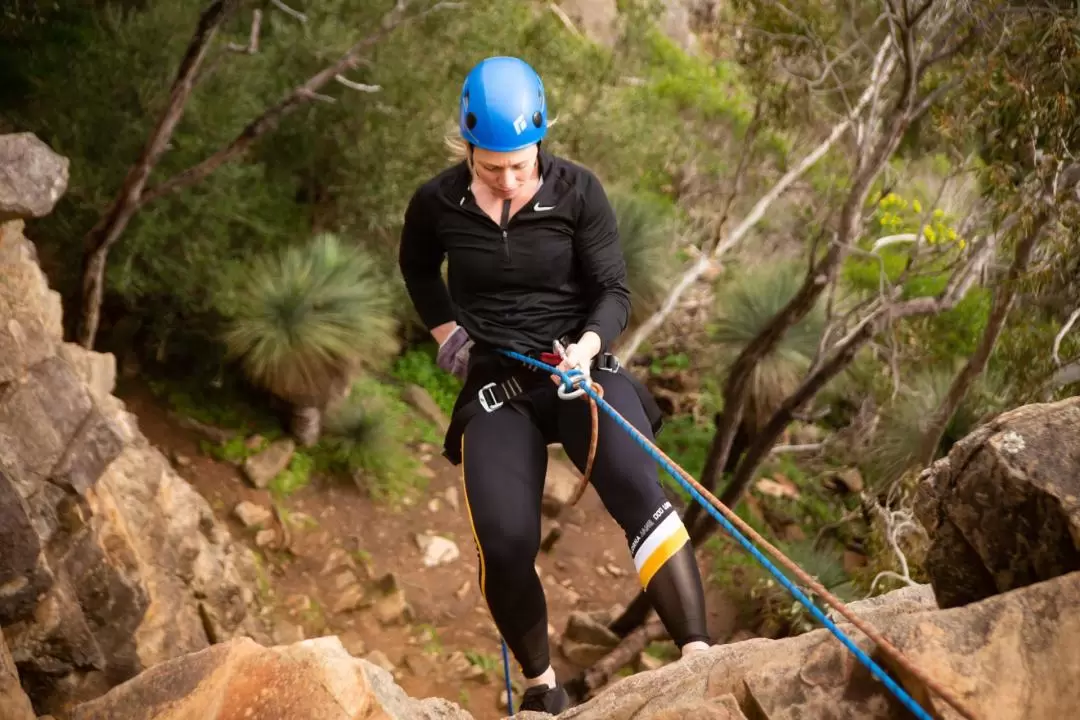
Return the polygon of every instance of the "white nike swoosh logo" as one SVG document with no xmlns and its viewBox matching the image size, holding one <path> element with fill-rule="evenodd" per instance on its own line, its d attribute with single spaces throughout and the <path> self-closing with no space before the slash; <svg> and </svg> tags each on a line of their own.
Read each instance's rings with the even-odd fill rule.
<svg viewBox="0 0 1080 720">
<path fill-rule="evenodd" d="M 542 206 L 537 202 L 534 206 L 534 211 L 541 212 L 551 210 L 557 206 Z"/>
</svg>

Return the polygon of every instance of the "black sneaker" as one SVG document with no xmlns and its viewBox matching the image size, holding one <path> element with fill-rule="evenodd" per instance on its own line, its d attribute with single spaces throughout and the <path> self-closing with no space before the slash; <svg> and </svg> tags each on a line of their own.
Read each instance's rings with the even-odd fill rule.
<svg viewBox="0 0 1080 720">
<path fill-rule="evenodd" d="M 547 686 L 537 686 L 526 689 L 521 703 L 518 711 L 538 711 L 556 715 L 570 708 L 570 699 L 566 691 L 562 686 L 557 684 L 554 688 Z"/>
</svg>

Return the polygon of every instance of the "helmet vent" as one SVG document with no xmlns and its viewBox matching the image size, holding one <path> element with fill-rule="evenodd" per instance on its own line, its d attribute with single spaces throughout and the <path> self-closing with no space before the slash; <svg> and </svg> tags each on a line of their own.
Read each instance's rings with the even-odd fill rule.
<svg viewBox="0 0 1080 720">
<path fill-rule="evenodd" d="M 469 130 L 474 129 L 477 123 L 477 119 L 474 113 L 468 112 L 466 116 L 466 125 Z"/>
</svg>

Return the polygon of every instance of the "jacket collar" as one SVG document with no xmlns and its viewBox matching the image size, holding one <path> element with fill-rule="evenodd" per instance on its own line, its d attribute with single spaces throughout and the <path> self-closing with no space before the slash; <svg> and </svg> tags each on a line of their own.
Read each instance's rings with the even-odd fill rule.
<svg viewBox="0 0 1080 720">
<path fill-rule="evenodd" d="M 450 182 L 447 188 L 450 196 L 454 202 L 463 202 L 471 195 L 470 188 L 472 180 L 472 175 L 465 160 L 461 160 L 453 169 Z M 550 192 L 556 181 L 558 166 L 558 157 L 546 150 L 542 142 L 538 151 L 538 163 L 542 180 L 542 184 L 538 192 L 537 197 L 542 193 Z"/>
</svg>

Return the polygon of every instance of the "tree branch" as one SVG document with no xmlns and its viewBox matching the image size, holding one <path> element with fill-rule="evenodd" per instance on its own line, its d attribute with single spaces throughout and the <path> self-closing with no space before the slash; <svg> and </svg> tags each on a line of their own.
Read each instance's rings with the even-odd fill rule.
<svg viewBox="0 0 1080 720">
<path fill-rule="evenodd" d="M 167 148 L 193 88 L 196 75 L 207 54 L 210 44 L 227 17 L 235 10 L 239 0 L 214 0 L 202 13 L 178 69 L 170 91 L 168 103 L 135 164 L 129 169 L 122 186 L 110 209 L 104 213 L 84 239 L 82 298 L 82 311 L 77 335 L 79 344 L 88 349 L 93 347 L 99 321 L 100 306 L 104 288 L 104 275 L 108 251 L 120 236 L 139 207 L 145 185 L 151 173 Z"/>
<path fill-rule="evenodd" d="M 804 379 L 794 393 L 787 397 L 763 428 L 756 434 L 752 443 L 745 453 L 731 481 L 720 498 L 721 503 L 729 507 L 734 507 L 751 480 L 757 468 L 801 407 L 808 402 L 831 380 L 852 362 L 859 349 L 872 339 L 884 321 L 892 322 L 899 318 L 940 313 L 952 308 L 967 293 L 963 285 L 950 284 L 939 296 L 912 299 L 894 305 L 888 304 L 869 314 L 832 349 L 830 357 Z M 955 270 L 954 275 L 968 274 L 965 267 Z"/>
<path fill-rule="evenodd" d="M 1056 367 L 1060 368 L 1063 364 L 1059 354 L 1061 345 L 1066 335 L 1069 333 L 1073 326 L 1080 317 L 1080 307 L 1077 307 L 1070 315 L 1060 330 L 1055 337 L 1052 350 L 1052 358 Z"/>
<path fill-rule="evenodd" d="M 954 378 L 944 399 L 933 415 L 921 442 L 917 461 L 921 467 L 929 465 L 936 455 L 946 427 L 973 383 L 984 370 L 996 344 L 1015 299 L 1017 289 L 1016 284 L 1026 270 L 1032 251 L 1050 218 L 1048 213 L 1043 213 L 1032 230 L 1017 244 L 1012 264 L 1003 285 L 995 287 L 992 305 L 986 327 L 974 352 Z"/>
<path fill-rule="evenodd" d="M 257 53 L 259 45 L 259 40 L 262 16 L 262 11 L 256 8 L 253 12 L 253 18 L 248 43 L 246 46 L 235 43 L 229 43 L 227 48 L 231 51 L 240 53 L 251 54 Z"/>
<path fill-rule="evenodd" d="M 307 23 L 307 16 L 303 13 L 296 10 L 290 7 L 280 0 L 271 0 L 271 4 L 278 9 L 302 23 Z"/>
<path fill-rule="evenodd" d="M 338 74 L 334 79 L 340 84 L 346 87 L 363 92 L 373 93 L 381 91 L 381 86 L 377 85 L 373 85 L 355 82 L 350 80 L 342 75 Z"/>
<path fill-rule="evenodd" d="M 618 351 L 628 365 L 631 361 L 643 342 L 654 333 L 674 310 L 685 292 L 723 256 L 729 250 L 740 242 L 758 223 L 773 203 L 825 155 L 848 129 L 890 76 L 896 65 L 896 56 L 889 51 L 888 42 L 881 45 L 876 56 L 870 82 L 853 109 L 852 113 L 834 126 L 827 137 L 797 164 L 781 177 L 771 189 L 757 201 L 749 213 L 727 238 L 717 243 L 711 253 L 702 253 L 694 264 L 683 273 L 659 308 L 635 330 L 631 337 Z"/>
<path fill-rule="evenodd" d="M 404 13 L 409 3 L 399 1 L 383 19 L 378 30 L 356 43 L 333 64 L 325 68 L 294 89 L 280 101 L 246 126 L 228 145 L 194 166 L 147 190 L 142 197 L 140 205 L 145 205 L 180 189 L 188 187 L 204 179 L 222 165 L 241 155 L 261 136 L 278 126 L 282 118 L 304 103 L 319 97 L 318 90 L 345 71 L 354 67 L 360 60 L 359 55 L 403 24 L 420 19 L 436 11 L 460 5 L 456 3 L 438 2 L 425 10 L 407 17 Z"/>
<path fill-rule="evenodd" d="M 567 682 L 564 686 L 570 695 L 578 702 L 584 701 L 592 692 L 602 687 L 623 667 L 629 664 L 652 642 L 669 638 L 668 633 L 658 620 L 654 620 L 639 628 L 624 638 L 621 642 L 599 661 L 575 678 Z"/>
</svg>

